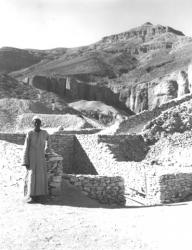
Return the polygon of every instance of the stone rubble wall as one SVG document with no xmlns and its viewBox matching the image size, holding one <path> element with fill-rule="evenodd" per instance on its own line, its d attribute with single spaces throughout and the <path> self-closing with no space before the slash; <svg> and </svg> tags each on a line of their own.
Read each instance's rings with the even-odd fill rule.
<svg viewBox="0 0 192 250">
<path fill-rule="evenodd" d="M 187 168 L 182 168 L 175 170 L 170 170 L 165 171 L 159 170 L 155 171 L 148 176 L 147 183 L 147 196 L 146 196 L 148 205 L 149 204 L 159 204 L 168 203 L 181 202 L 188 198 L 188 197 L 192 196 L 192 167 L 185 167 Z"/>
<path fill-rule="evenodd" d="M 192 195 L 192 167 L 186 167 L 175 169 L 163 168 L 159 166 L 149 166 L 142 162 L 131 161 L 131 157 L 126 161 L 118 158 L 118 154 L 121 154 L 121 148 L 126 140 L 131 140 L 134 144 L 134 137 L 136 143 L 140 143 L 139 135 L 118 135 L 114 136 L 106 135 L 85 135 L 58 135 L 51 135 L 52 146 L 55 152 L 63 157 L 63 162 L 51 163 L 51 168 L 57 168 L 56 172 L 53 171 L 50 183 L 55 184 L 51 186 L 54 194 L 59 194 L 60 187 L 63 180 L 62 176 L 64 170 L 64 174 L 72 174 L 70 178 L 70 183 L 80 183 L 75 185 L 91 196 L 91 191 L 96 190 L 94 194 L 97 200 L 104 199 L 100 197 L 108 197 L 107 189 L 114 190 L 115 193 L 113 199 L 118 200 L 117 196 L 122 197 L 122 193 L 118 191 L 115 191 L 115 185 L 120 188 L 120 182 L 124 182 L 124 196 L 130 195 L 135 196 L 138 194 L 145 198 L 147 204 L 157 204 L 182 201 L 189 196 Z M 21 145 L 23 145 L 25 136 L 24 134 L 12 134 L 0 133 L 0 140 L 2 140 Z M 96 194 L 99 190 L 100 182 L 107 184 L 102 187 L 101 196 L 97 197 Z M 129 157 L 133 154 L 131 146 L 126 148 L 126 152 Z M 114 152 L 113 145 L 117 146 Z M 89 187 L 85 191 L 84 187 Z M 105 195 L 103 196 L 103 191 Z"/>
<path fill-rule="evenodd" d="M 174 107 L 181 104 L 182 103 L 188 101 L 192 99 L 192 94 L 188 94 L 181 98 L 177 98 L 168 102 L 167 102 L 152 110 L 147 110 L 133 116 L 131 116 L 126 120 L 121 123 L 117 131 L 116 130 L 116 134 L 121 134 L 136 133 L 141 132 L 144 126 L 145 125 L 150 121 L 157 117 L 158 116 L 164 111 L 172 107 Z"/>
<path fill-rule="evenodd" d="M 62 135 L 56 134 L 58 135 L 51 135 L 51 145 L 54 151 L 55 152 L 63 157 L 63 171 L 66 173 L 71 173 L 74 159 L 74 135 Z"/>
<path fill-rule="evenodd" d="M 69 173 L 71 173 L 74 159 L 74 135 L 63 135 L 55 134 L 57 135 L 52 135 L 50 136 L 51 144 L 52 149 L 53 147 L 54 152 L 62 156 L 63 158 L 63 168 L 64 172 Z M 17 144 L 22 145 L 24 144 L 25 136 L 27 135 L 16 133 L 18 134 L 4 133 L 0 133 L 0 140 L 2 140 Z"/>
<path fill-rule="evenodd" d="M 108 143 L 104 142 L 98 138 L 105 138 L 105 136 L 91 135 L 76 135 L 76 137 L 91 163 L 94 167 L 98 175 L 111 176 L 119 176 L 123 177 L 125 185 L 125 194 L 133 194 L 141 193 L 145 195 L 146 191 L 146 174 L 145 167 L 140 164 L 134 161 L 122 161 L 118 160 L 118 157 L 114 155 L 109 146 L 109 140 L 113 141 L 114 140 L 113 136 L 107 136 Z M 84 169 L 84 162 L 80 162 L 81 155 L 76 155 L 76 161 L 78 164 L 78 169 Z M 138 140 L 137 135 L 124 135 L 124 139 L 133 138 L 134 137 Z M 119 136 L 119 139 L 123 140 L 122 136 Z M 131 148 L 127 148 L 127 152 L 129 149 L 131 153 Z M 87 172 L 86 174 L 92 174 Z"/>
<path fill-rule="evenodd" d="M 69 175 L 63 175 L 63 180 L 68 182 L 73 185 L 79 189 L 86 195 L 91 198 L 98 200 L 101 203 L 112 204 L 114 203 L 120 205 L 124 205 L 125 203 L 124 190 L 124 182 L 122 177 L 116 176 L 111 177 L 107 176 L 89 175 L 71 175 L 67 174 Z"/>
<path fill-rule="evenodd" d="M 48 190 L 50 195 L 60 195 L 61 191 L 61 186 L 63 171 L 62 159 L 64 159 L 60 156 L 58 155 L 56 156 L 48 156 L 47 159 L 46 164 L 47 164 L 48 182 Z"/>
</svg>

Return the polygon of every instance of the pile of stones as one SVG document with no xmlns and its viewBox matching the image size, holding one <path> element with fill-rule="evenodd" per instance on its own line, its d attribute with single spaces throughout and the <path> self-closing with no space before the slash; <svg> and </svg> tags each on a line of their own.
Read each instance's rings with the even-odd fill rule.
<svg viewBox="0 0 192 250">
<path fill-rule="evenodd" d="M 153 143 L 161 138 L 173 133 L 177 132 L 182 133 L 187 130 L 191 130 L 192 126 L 192 101 L 190 100 L 176 107 L 174 107 L 165 111 L 159 116 L 153 120 L 148 123 L 144 128 L 143 133 L 144 137 L 148 142 Z"/>
</svg>

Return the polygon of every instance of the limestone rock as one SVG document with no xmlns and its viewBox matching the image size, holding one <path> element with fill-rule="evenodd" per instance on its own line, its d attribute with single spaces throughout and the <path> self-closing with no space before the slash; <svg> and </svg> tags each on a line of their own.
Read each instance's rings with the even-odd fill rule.
<svg viewBox="0 0 192 250">
<path fill-rule="evenodd" d="M 178 79 L 177 78 L 178 86 L 178 97 L 180 97 L 190 92 L 189 89 L 189 87 L 188 74 L 184 71 L 183 70 L 179 72 Z"/>
<path fill-rule="evenodd" d="M 191 93 L 192 91 L 192 62 L 190 65 L 189 63 L 188 70 L 188 75 L 189 89 Z"/>
<path fill-rule="evenodd" d="M 173 80 L 171 80 L 163 79 L 163 80 L 158 82 L 155 81 L 150 83 L 148 89 L 148 109 L 150 110 L 161 105 L 162 104 L 172 99 L 177 97 L 177 88 L 178 90 L 177 82 Z"/>
</svg>

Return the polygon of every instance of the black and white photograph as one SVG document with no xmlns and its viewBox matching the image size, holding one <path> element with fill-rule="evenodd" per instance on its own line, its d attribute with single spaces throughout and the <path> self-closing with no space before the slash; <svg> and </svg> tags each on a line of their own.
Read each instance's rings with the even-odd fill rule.
<svg viewBox="0 0 192 250">
<path fill-rule="evenodd" d="M 192 0 L 0 0 L 0 250 L 192 250 L 191 228 L 192 224 Z"/>
</svg>

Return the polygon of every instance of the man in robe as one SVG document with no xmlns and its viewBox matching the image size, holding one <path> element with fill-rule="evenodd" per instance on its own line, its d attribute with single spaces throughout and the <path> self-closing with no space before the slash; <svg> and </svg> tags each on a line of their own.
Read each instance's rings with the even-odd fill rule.
<svg viewBox="0 0 192 250">
<path fill-rule="evenodd" d="M 39 201 L 43 198 L 46 198 L 48 194 L 48 183 L 47 170 L 45 156 L 45 152 L 50 150 L 50 144 L 49 135 L 47 131 L 41 129 L 41 121 L 39 117 L 34 117 L 33 120 L 34 129 L 27 133 L 24 145 L 23 161 L 22 165 L 26 167 L 26 173 L 24 189 L 24 194 L 26 197 L 26 201 L 32 203 L 30 202 L 35 202 Z"/>
</svg>

